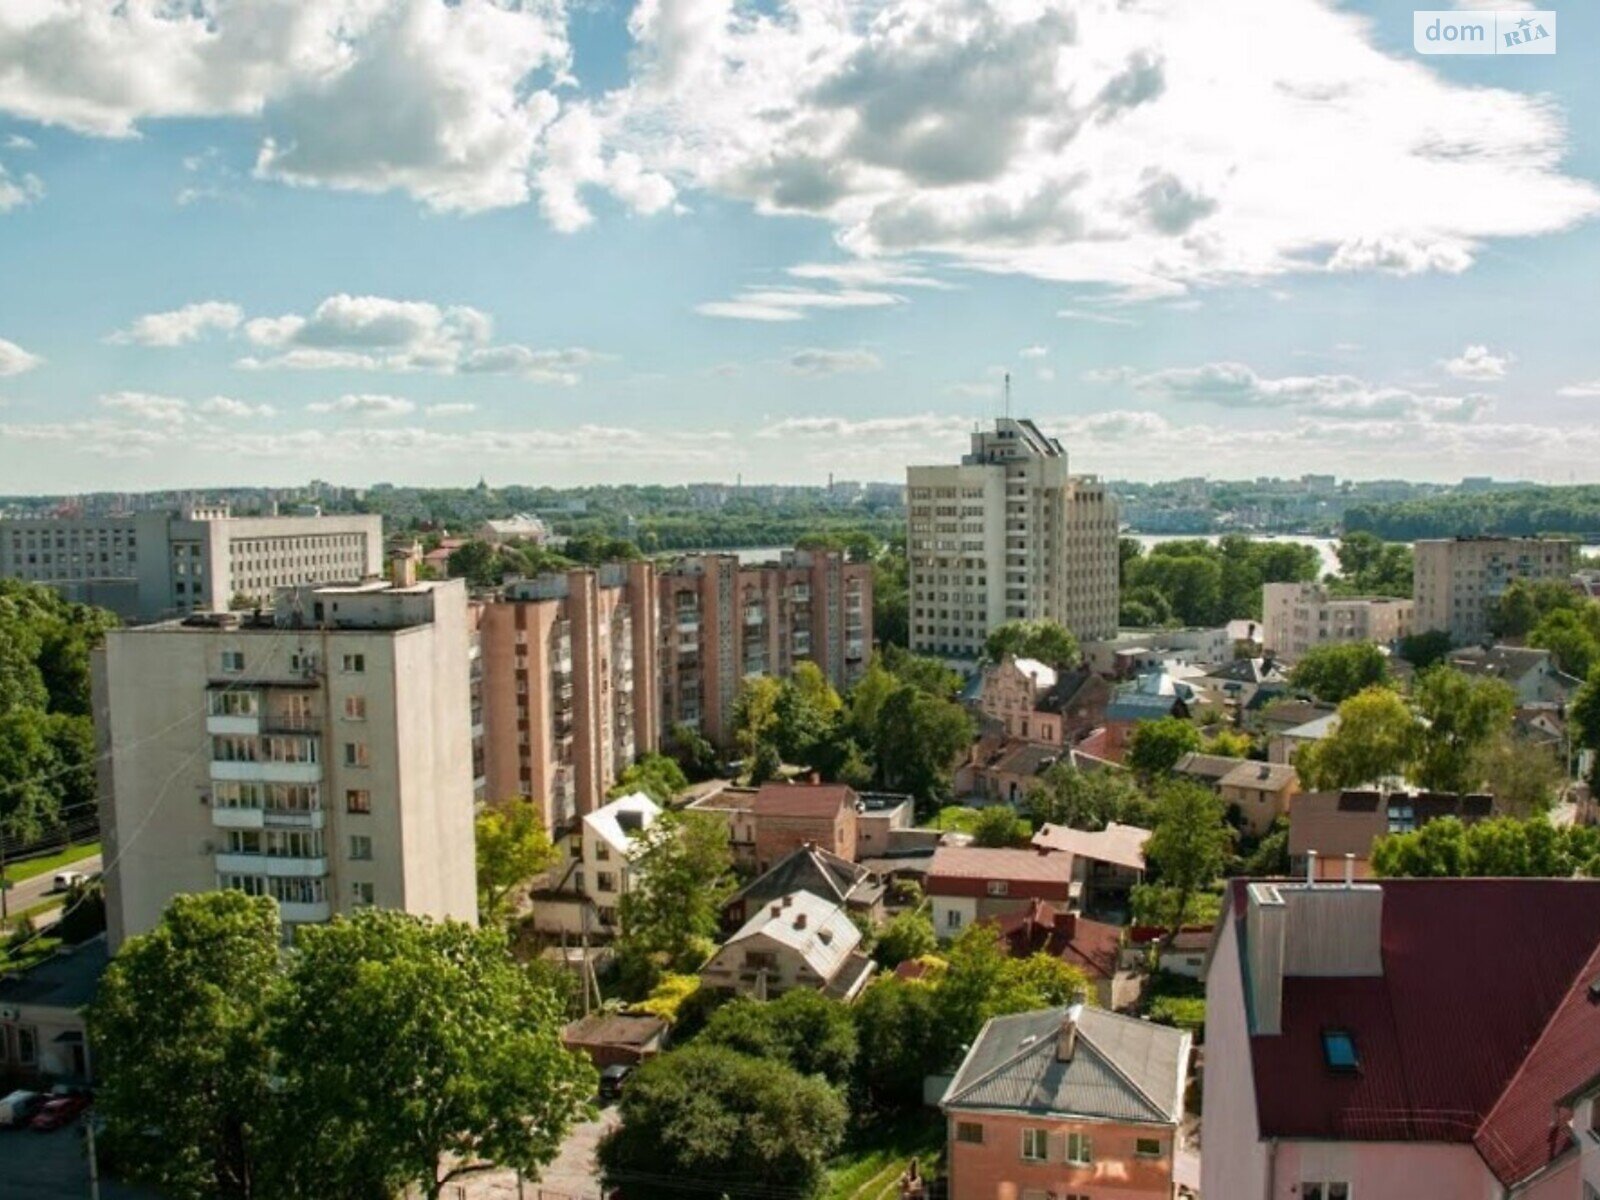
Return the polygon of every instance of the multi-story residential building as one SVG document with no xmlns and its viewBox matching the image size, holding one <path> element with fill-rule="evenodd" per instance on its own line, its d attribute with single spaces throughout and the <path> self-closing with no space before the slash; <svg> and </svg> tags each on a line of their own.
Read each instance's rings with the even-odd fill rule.
<svg viewBox="0 0 1600 1200">
<path fill-rule="evenodd" d="M 547 828 L 556 833 L 568 829 L 576 819 L 599 809 L 623 770 L 639 756 L 658 749 L 660 729 L 656 681 L 658 668 L 656 575 L 652 563 L 630 561 L 509 583 L 496 597 L 476 607 L 482 679 L 484 790 L 490 800 L 526 795 L 542 806 Z"/>
<path fill-rule="evenodd" d="M 1573 540 L 1532 537 L 1464 537 L 1418 541 L 1414 548 L 1414 630 L 1418 632 L 1447 631 L 1458 644 L 1481 642 L 1489 636 L 1489 623 L 1500 595 L 1514 582 L 1569 581 L 1573 571 L 1577 543 Z"/>
<path fill-rule="evenodd" d="M 776 563 L 744 565 L 732 554 L 691 555 L 679 560 L 660 574 L 663 726 L 692 725 L 717 744 L 728 743 L 735 700 L 742 679 L 760 674 L 786 678 L 798 661 L 815 661 L 831 684 L 842 692 L 864 672 L 872 644 L 872 564 L 847 562 L 839 551 L 786 551 Z"/>
<path fill-rule="evenodd" d="M 1011 619 L 1051 619 L 1071 630 L 1082 642 L 1115 636 L 1119 605 L 1117 503 L 1097 477 L 1069 474 L 1067 453 L 1058 440 L 1043 434 L 1031 419 L 998 418 L 993 430 L 973 432 L 970 452 L 957 464 L 908 468 L 908 547 L 911 650 L 963 661 L 980 656 L 989 630 Z"/>
<path fill-rule="evenodd" d="M 1007 656 L 1001 663 L 985 665 L 980 678 L 977 707 L 982 716 L 1001 723 L 1007 736 L 1059 748 L 1082 738 L 1101 722 L 1113 692 L 1111 683 L 1087 670 L 1059 671 L 1037 660 Z"/>
<path fill-rule="evenodd" d="M 276 898 L 285 923 L 317 922 L 368 904 L 472 921 L 476 918 L 467 596 L 461 580 L 412 585 L 305 586 L 281 591 L 270 614 L 199 614 L 177 621 L 111 631 L 93 663 L 101 820 L 105 847 L 108 924 L 112 946 L 155 925 L 172 895 L 229 887 Z"/>
<path fill-rule="evenodd" d="M 1294 883 L 1231 881 L 1206 965 L 1206 1058 L 1202 1123 L 1202 1195 L 1267 1200 L 1461 1200 L 1466 1197 L 1516 1197 L 1520 1200 L 1588 1200 L 1595 1178 L 1592 1095 L 1600 1069 L 1600 880 L 1483 878 Z"/>
<path fill-rule="evenodd" d="M 1046 1197 L 1169 1200 L 1179 1195 L 1180 1130 L 1192 1036 L 1172 1028 L 1077 1004 L 991 1018 L 974 1042 L 939 1103 L 948 1121 L 949 1200 Z M 1242 1193 L 1216 1193 L 1244 1200 Z"/>
<path fill-rule="evenodd" d="M 1288 662 L 1294 662 L 1312 648 L 1329 643 L 1372 642 L 1385 646 L 1411 633 L 1414 604 L 1410 599 L 1383 597 L 1346 597 L 1330 594 L 1326 586 L 1312 581 L 1263 584 L 1263 649 Z"/>
<path fill-rule="evenodd" d="M 123 516 L 0 520 L 0 575 L 50 585 L 69 599 L 108 607 L 131 620 L 155 620 L 199 612 L 224 612 L 239 602 L 269 605 L 275 589 L 310 583 L 363 581 L 380 575 L 383 551 L 381 517 L 374 515 L 232 517 L 226 505 L 187 506 L 177 511 L 148 511 Z"/>
</svg>

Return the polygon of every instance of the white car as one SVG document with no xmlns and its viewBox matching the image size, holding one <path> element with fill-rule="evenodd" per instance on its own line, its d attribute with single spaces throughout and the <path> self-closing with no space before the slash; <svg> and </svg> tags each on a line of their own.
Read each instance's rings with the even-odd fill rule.
<svg viewBox="0 0 1600 1200">
<path fill-rule="evenodd" d="M 25 1125 L 45 1099 L 40 1093 L 27 1090 L 17 1090 L 0 1099 L 0 1127 L 19 1128 Z"/>
<path fill-rule="evenodd" d="M 53 878 L 53 887 L 55 891 L 65 892 L 76 886 L 86 883 L 89 878 L 88 874 L 81 871 L 67 870 L 55 874 Z"/>
</svg>

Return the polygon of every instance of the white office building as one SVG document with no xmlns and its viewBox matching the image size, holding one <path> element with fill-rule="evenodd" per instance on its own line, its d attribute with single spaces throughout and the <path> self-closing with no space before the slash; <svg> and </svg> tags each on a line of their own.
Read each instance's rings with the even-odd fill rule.
<svg viewBox="0 0 1600 1200">
<path fill-rule="evenodd" d="M 1059 441 L 1044 434 L 1031 419 L 998 418 L 993 429 L 973 432 L 970 452 L 956 465 L 914 466 L 908 469 L 910 641 L 912 651 L 953 659 L 975 659 L 991 629 L 1011 619 L 1051 619 L 1068 628 L 1083 642 L 1116 635 L 1118 611 L 1118 505 L 1097 477 L 1069 473 L 1067 453 Z"/>
</svg>

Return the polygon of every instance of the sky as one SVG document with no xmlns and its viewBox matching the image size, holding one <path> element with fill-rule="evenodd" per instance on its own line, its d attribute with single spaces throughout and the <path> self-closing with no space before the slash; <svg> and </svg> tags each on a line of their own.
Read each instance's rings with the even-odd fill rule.
<svg viewBox="0 0 1600 1200">
<path fill-rule="evenodd" d="M 0 5 L 0 494 L 305 482 L 464 484 L 900 480 L 907 463 L 949 461 L 1005 401 L 1064 440 L 1075 470 L 1124 479 L 1301 475 L 1453 481 L 1465 475 L 1588 483 L 1600 458 L 1600 5 L 1560 7 L 1554 55 L 1434 57 L 1414 51 L 1412 7 L 1381 0 L 757 0 L 4 0 Z"/>
</svg>

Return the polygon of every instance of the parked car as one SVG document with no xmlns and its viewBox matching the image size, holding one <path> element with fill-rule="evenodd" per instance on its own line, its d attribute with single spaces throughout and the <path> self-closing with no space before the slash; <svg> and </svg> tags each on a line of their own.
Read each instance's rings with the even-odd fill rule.
<svg viewBox="0 0 1600 1200">
<path fill-rule="evenodd" d="M 45 1097 L 37 1092 L 26 1090 L 16 1090 L 0 1099 L 0 1128 L 22 1128 L 44 1102 Z"/>
<path fill-rule="evenodd" d="M 600 1075 L 599 1088 L 599 1096 L 603 1103 L 620 1099 L 625 1082 L 635 1070 L 632 1066 L 621 1064 L 605 1067 Z"/>
<path fill-rule="evenodd" d="M 87 882 L 90 877 L 85 872 L 73 870 L 67 870 L 56 873 L 53 878 L 53 890 L 60 892 L 69 891 L 75 886 L 81 885 Z"/>
<path fill-rule="evenodd" d="M 30 1124 L 31 1129 L 38 1132 L 47 1132 L 60 1129 L 72 1123 L 90 1106 L 91 1098 L 82 1092 L 68 1092 L 63 1094 L 52 1094 L 32 1117 Z"/>
</svg>

